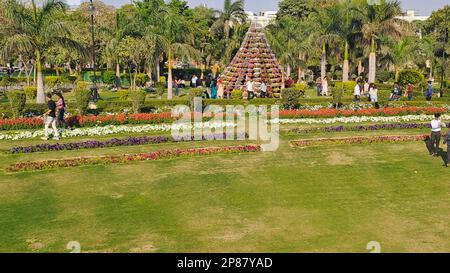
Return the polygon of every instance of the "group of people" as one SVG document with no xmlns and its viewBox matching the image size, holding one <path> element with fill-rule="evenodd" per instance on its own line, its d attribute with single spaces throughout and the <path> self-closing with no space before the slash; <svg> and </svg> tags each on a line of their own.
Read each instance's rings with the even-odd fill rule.
<svg viewBox="0 0 450 273">
<path fill-rule="evenodd" d="M 373 83 L 368 83 L 367 78 L 365 81 L 359 80 L 357 82 L 354 88 L 354 95 L 355 101 L 361 101 L 362 97 L 367 97 L 370 102 L 378 103 L 378 91 L 377 86 Z"/>
<path fill-rule="evenodd" d="M 430 140 L 431 147 L 430 148 L 430 155 L 432 155 L 438 157 L 439 155 L 441 138 L 442 134 L 442 128 L 443 128 L 447 127 L 445 123 L 441 121 L 441 115 L 436 113 L 434 118 L 431 122 L 431 131 L 432 129 Z M 450 164 L 450 127 L 448 133 L 444 135 L 443 139 L 443 143 L 448 145 L 447 146 L 447 151 L 446 158 L 444 166 L 448 168 L 448 164 Z"/>
<path fill-rule="evenodd" d="M 326 76 L 323 78 L 320 77 L 316 79 L 316 84 L 317 96 L 328 96 L 329 94 L 329 92 L 328 77 Z"/>
<path fill-rule="evenodd" d="M 57 93 L 56 96 L 58 97 L 56 103 L 53 99 L 53 95 L 50 93 L 47 94 L 47 104 L 48 110 L 43 114 L 44 126 L 44 137 L 41 138 L 44 140 L 49 140 L 50 127 L 52 127 L 53 133 L 53 140 L 59 140 L 59 134 L 58 127 L 61 128 L 65 125 L 64 115 L 65 117 L 66 104 L 62 93 Z"/>
<path fill-rule="evenodd" d="M 190 86 L 192 88 L 202 87 L 206 87 L 205 96 L 212 99 L 219 99 L 224 98 L 224 88 L 223 81 L 219 77 L 215 77 L 211 74 L 207 75 L 203 79 L 198 77 L 194 74 L 191 79 Z M 175 96 L 179 96 L 179 88 L 186 88 L 186 81 L 182 79 L 175 77 L 174 82 L 173 80 L 173 85 L 175 89 Z"/>
</svg>

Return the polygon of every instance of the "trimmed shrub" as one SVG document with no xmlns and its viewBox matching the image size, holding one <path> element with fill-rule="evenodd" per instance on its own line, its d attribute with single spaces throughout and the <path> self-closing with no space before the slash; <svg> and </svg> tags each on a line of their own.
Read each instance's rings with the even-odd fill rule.
<svg viewBox="0 0 450 273">
<path fill-rule="evenodd" d="M 114 71 L 104 71 L 102 74 L 102 79 L 103 83 L 108 84 L 115 84 L 116 80 L 116 72 Z"/>
<path fill-rule="evenodd" d="M 241 90 L 235 89 L 236 90 L 232 90 L 231 95 L 233 99 L 240 99 L 242 98 L 243 92 Z"/>
<path fill-rule="evenodd" d="M 298 91 L 306 91 L 308 87 L 309 86 L 305 83 L 306 84 L 300 83 L 298 83 L 294 85 L 294 89 Z"/>
<path fill-rule="evenodd" d="M 159 81 L 161 83 L 165 84 L 166 82 L 166 77 L 164 76 L 160 76 Z"/>
<path fill-rule="evenodd" d="M 13 114 L 13 117 L 16 118 L 20 117 L 23 113 L 25 108 L 26 102 L 26 96 L 24 92 L 20 91 L 10 91 L 12 92 L 7 92 L 7 97 L 9 101 L 10 107 Z"/>
<path fill-rule="evenodd" d="M 165 90 L 165 84 L 161 82 L 159 82 L 155 84 L 155 89 L 156 93 L 160 99 L 161 97 L 162 99 L 163 94 L 164 96 Z"/>
<path fill-rule="evenodd" d="M 189 101 L 190 103 L 191 109 L 194 109 L 194 98 L 198 97 L 202 97 L 205 91 L 205 89 L 201 88 L 194 88 L 190 89 L 188 97 L 189 97 Z M 202 108 L 205 103 L 206 102 L 202 101 Z"/>
<path fill-rule="evenodd" d="M 34 86 L 26 86 L 28 87 L 24 87 L 24 91 L 26 95 L 26 98 L 29 100 L 35 100 L 37 96 L 37 88 Z"/>
<path fill-rule="evenodd" d="M 124 101 L 128 99 L 130 92 L 131 91 L 124 89 L 122 89 L 118 91 L 119 100 L 123 100 Z"/>
<path fill-rule="evenodd" d="M 136 113 L 140 113 L 142 108 L 144 105 L 146 96 L 146 92 L 142 90 L 134 90 L 130 92 L 130 96 L 132 103 L 133 112 Z"/>
<path fill-rule="evenodd" d="M 87 89 L 81 89 L 75 88 L 74 93 L 74 95 L 76 107 L 78 110 L 80 114 L 85 114 L 87 110 L 91 96 L 91 91 Z"/>
<path fill-rule="evenodd" d="M 344 82 L 343 85 L 344 91 L 348 93 L 348 92 L 353 93 L 354 89 L 357 84 L 355 81 L 346 81 L 348 82 Z M 339 83 L 338 86 L 339 88 Z"/>
<path fill-rule="evenodd" d="M 282 91 L 282 96 L 281 102 L 284 109 L 298 109 L 300 105 L 299 102 L 300 96 L 301 98 L 301 93 L 297 90 L 294 88 L 287 88 L 283 90 Z"/>
<path fill-rule="evenodd" d="M 385 83 L 393 80 L 395 76 L 393 72 L 385 71 L 379 71 L 381 72 L 377 72 L 377 81 L 380 83 Z"/>
<path fill-rule="evenodd" d="M 136 79 L 135 82 L 136 86 L 142 87 L 146 86 L 145 85 L 149 80 L 150 79 L 148 75 L 143 73 L 140 73 L 136 75 Z"/>
<path fill-rule="evenodd" d="M 44 79 L 45 83 L 48 87 L 53 88 L 59 84 L 63 83 L 61 77 L 57 76 L 46 76 Z"/>
<path fill-rule="evenodd" d="M 410 83 L 417 86 L 426 86 L 426 83 L 425 78 L 423 74 L 416 70 L 403 70 L 398 73 L 398 81 L 400 85 L 405 86 Z"/>
</svg>

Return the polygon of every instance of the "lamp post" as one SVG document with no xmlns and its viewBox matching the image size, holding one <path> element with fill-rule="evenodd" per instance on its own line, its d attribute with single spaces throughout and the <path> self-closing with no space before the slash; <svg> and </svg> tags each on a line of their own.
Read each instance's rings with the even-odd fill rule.
<svg viewBox="0 0 450 273">
<path fill-rule="evenodd" d="M 92 56 L 93 76 L 93 84 L 91 88 L 92 93 L 92 97 L 94 101 L 97 101 L 99 97 L 98 94 L 97 82 L 96 75 L 96 68 L 95 47 L 95 41 L 94 22 L 94 18 L 95 8 L 93 4 L 93 0 L 90 0 L 89 10 L 90 16 L 91 31 L 92 45 L 91 52 Z"/>
</svg>

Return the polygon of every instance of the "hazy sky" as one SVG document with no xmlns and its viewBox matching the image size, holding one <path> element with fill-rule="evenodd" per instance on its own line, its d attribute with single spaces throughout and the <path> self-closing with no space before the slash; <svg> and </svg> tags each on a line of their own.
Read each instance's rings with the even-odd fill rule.
<svg viewBox="0 0 450 273">
<path fill-rule="evenodd" d="M 404 9 L 413 9 L 418 10 L 420 15 L 430 15 L 432 11 L 440 8 L 446 5 L 446 4 L 450 4 L 450 0 L 402 0 L 402 5 Z M 273 10 L 277 10 L 278 4 L 278 0 L 246 0 L 246 10 L 257 12 L 260 11 Z M 191 6 L 196 6 L 203 3 L 207 4 L 210 8 L 220 9 L 223 5 L 223 0 L 187 0 Z M 119 6 L 125 3 L 130 3 L 132 0 L 102 0 L 105 2 L 112 5 Z M 85 0 L 68 0 L 68 4 L 75 4 Z"/>
</svg>

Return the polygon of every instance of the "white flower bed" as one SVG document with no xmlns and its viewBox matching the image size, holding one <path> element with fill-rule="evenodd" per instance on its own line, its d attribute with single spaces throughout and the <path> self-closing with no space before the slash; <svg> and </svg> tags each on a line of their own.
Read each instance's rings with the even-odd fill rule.
<svg viewBox="0 0 450 273">
<path fill-rule="evenodd" d="M 60 138 L 80 137 L 85 136 L 104 136 L 113 134 L 128 133 L 140 133 L 163 132 L 171 131 L 172 129 L 177 130 L 199 128 L 211 129 L 231 127 L 235 127 L 235 124 L 227 122 L 205 122 L 203 123 L 198 123 L 191 125 L 164 124 L 158 125 L 145 125 L 137 126 L 115 125 L 111 125 L 99 127 L 81 128 L 70 130 L 60 130 Z M 0 140 L 12 140 L 29 139 L 44 136 L 44 130 L 28 131 L 23 131 L 6 134 L 0 134 Z"/>
<path fill-rule="evenodd" d="M 308 118 L 296 119 L 275 119 L 271 121 L 271 123 L 288 124 L 325 124 L 346 123 L 344 124 L 353 123 L 379 122 L 388 123 L 390 122 L 395 123 L 400 122 L 423 121 L 431 121 L 434 117 L 431 115 L 408 115 L 404 116 L 378 117 L 367 116 L 355 117 L 341 117 L 321 119 Z M 442 117 L 443 121 L 450 120 L 450 115 L 443 115 Z"/>
</svg>

